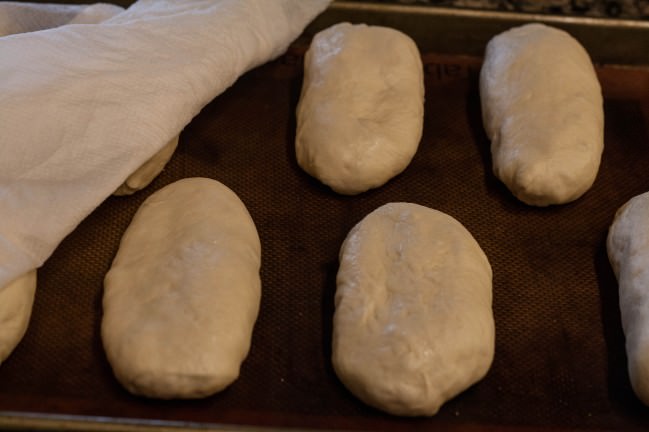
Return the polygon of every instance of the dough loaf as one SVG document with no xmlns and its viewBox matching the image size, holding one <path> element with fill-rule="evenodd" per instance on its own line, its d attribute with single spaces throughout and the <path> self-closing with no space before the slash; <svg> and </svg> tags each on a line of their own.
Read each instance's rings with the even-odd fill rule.
<svg viewBox="0 0 649 432">
<path fill-rule="evenodd" d="M 151 158 L 127 178 L 127 179 L 113 194 L 119 196 L 130 195 L 148 186 L 161 172 L 172 157 L 179 142 L 179 136 L 176 136 Z"/>
<path fill-rule="evenodd" d="M 494 173 L 519 200 L 531 205 L 542 206 L 565 203 L 577 199 L 589 189 L 596 178 L 603 149 L 603 104 L 600 86 L 589 56 L 582 46 L 566 32 L 540 24 L 527 24 L 507 31 L 495 37 L 488 43 L 480 76 L 480 89 L 484 127 L 490 139 Z"/>
<path fill-rule="evenodd" d="M 4 287 L 0 288 L 0 364 L 8 357 L 23 337 L 27 329 L 29 322 L 33 305 L 36 287 L 37 283 L 36 270 L 32 270 L 12 282 Z"/>
<path fill-rule="evenodd" d="M 240 365 L 248 354 L 254 324 L 258 313 L 261 293 L 260 270 L 260 241 L 254 224 L 244 205 L 232 191 L 217 181 L 203 178 L 191 178 L 175 182 L 152 194 L 140 207 L 123 237 L 111 267 L 106 276 L 103 303 L 102 337 L 107 357 L 118 380 L 132 393 L 158 398 L 195 398 L 207 396 L 223 389 L 238 377 Z"/>
<path fill-rule="evenodd" d="M 491 365 L 494 353 L 495 333 L 492 309 L 492 271 L 486 256 L 469 232 L 458 222 L 448 215 L 419 205 L 406 203 L 392 203 L 383 206 L 368 215 L 350 231 L 341 248 L 333 327 L 333 363 L 336 373 L 349 390 L 366 403 L 396 415 L 421 416 L 435 415 L 443 403 L 484 377 Z"/>
<path fill-rule="evenodd" d="M 607 240 L 607 250 L 609 259 L 619 284 L 619 304 L 623 329 L 625 334 L 628 369 L 632 386 L 637 396 L 644 404 L 649 406 L 649 192 L 633 198 L 619 209 L 610 228 Z"/>
<path fill-rule="evenodd" d="M 407 167 L 415 153 L 422 135 L 424 106 L 423 70 L 419 52 L 414 42 L 406 35 L 396 30 L 382 27 L 341 23 L 320 32 L 313 39 L 304 61 L 304 78 L 300 100 L 297 109 L 296 155 L 299 165 L 308 173 L 341 194 L 357 194 L 382 185 Z"/>
</svg>

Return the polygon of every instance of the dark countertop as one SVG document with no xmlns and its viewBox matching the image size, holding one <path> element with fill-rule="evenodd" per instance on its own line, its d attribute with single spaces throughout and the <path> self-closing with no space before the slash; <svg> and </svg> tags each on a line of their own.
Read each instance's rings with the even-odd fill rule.
<svg viewBox="0 0 649 432">
<path fill-rule="evenodd" d="M 649 0 L 378 0 L 385 3 L 393 3 L 440 6 L 473 9 L 515 11 L 530 13 L 541 13 L 565 15 L 642 19 L 649 19 Z M 362 2 L 370 0 L 353 0 Z"/>
</svg>

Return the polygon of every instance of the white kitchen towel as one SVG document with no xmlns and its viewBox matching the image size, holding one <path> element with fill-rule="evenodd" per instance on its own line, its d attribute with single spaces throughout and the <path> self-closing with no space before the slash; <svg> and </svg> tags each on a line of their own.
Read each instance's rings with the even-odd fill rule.
<svg viewBox="0 0 649 432">
<path fill-rule="evenodd" d="M 99 24 L 68 24 L 49 29 L 0 37 L 0 288 L 30 269 L 39 267 L 69 233 L 134 171 L 181 131 L 205 105 L 231 85 L 243 73 L 282 54 L 310 21 L 327 7 L 330 0 L 140 0 L 124 11 Z"/>
<path fill-rule="evenodd" d="M 106 20 L 123 11 L 122 7 L 105 3 L 98 3 L 90 5 L 79 5 L 2 1 L 0 5 L 0 36 L 48 29 L 67 24 L 95 24 Z"/>
</svg>

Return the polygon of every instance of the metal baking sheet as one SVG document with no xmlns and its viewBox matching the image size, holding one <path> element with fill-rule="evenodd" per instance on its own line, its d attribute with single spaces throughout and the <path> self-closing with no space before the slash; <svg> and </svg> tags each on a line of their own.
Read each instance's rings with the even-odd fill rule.
<svg viewBox="0 0 649 432">
<path fill-rule="evenodd" d="M 546 23 L 563 29 L 569 32 L 581 42 L 596 62 L 611 64 L 634 65 L 649 65 L 649 21 L 594 18 L 477 10 L 467 10 L 452 8 L 406 5 L 366 2 L 350 2 L 338 1 L 327 13 L 320 16 L 309 29 L 309 33 L 340 21 L 363 22 L 384 25 L 402 30 L 414 38 L 423 52 L 431 52 L 482 56 L 485 44 L 492 36 L 511 27 L 533 21 Z"/>
<path fill-rule="evenodd" d="M 649 410 L 638 402 L 630 388 L 617 300 L 617 284 L 607 261 L 604 240 L 615 210 L 631 197 L 649 189 L 649 62 L 641 52 L 623 58 L 606 51 L 604 43 L 590 45 L 605 96 L 605 148 L 601 168 L 593 188 L 575 203 L 547 208 L 531 208 L 517 201 L 490 171 L 489 143 L 482 129 L 477 85 L 481 48 L 492 33 L 526 21 L 542 19 L 570 28 L 589 42 L 604 34 L 644 36 L 630 45 L 649 42 L 648 26 L 595 25 L 589 20 L 451 11 L 446 9 L 337 2 L 310 26 L 282 57 L 246 74 L 235 85 L 208 105 L 182 132 L 178 150 L 165 170 L 150 187 L 130 197 L 110 197 L 64 241 L 39 272 L 39 283 L 32 321 L 23 342 L 0 368 L 0 427 L 5 429 L 96 430 L 250 430 L 282 428 L 407 431 L 416 430 L 645 430 L 649 425 Z M 241 197 L 256 223 L 262 242 L 262 302 L 249 356 L 243 364 L 240 378 L 221 394 L 197 401 L 155 401 L 129 395 L 114 379 L 100 342 L 102 281 L 131 217 L 148 194 L 173 181 L 190 176 L 207 176 L 223 182 Z M 362 405 L 336 378 L 329 360 L 337 255 L 341 242 L 354 224 L 377 207 L 390 201 L 409 201 L 432 207 L 454 216 L 470 230 L 488 255 L 494 274 L 494 311 L 496 323 L 496 356 L 486 378 L 444 405 L 436 417 L 412 419 L 393 417 Z M 390 25 L 411 34 L 419 44 L 425 68 L 426 101 L 424 134 L 417 153 L 406 171 L 381 188 L 353 197 L 339 196 L 304 173 L 296 163 L 293 148 L 296 108 L 302 79 L 302 57 L 314 32 L 340 20 Z"/>
</svg>

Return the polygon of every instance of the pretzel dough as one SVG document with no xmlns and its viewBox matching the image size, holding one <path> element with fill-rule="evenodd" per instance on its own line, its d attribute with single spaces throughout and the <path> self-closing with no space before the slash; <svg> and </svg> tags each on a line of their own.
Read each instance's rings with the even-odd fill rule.
<svg viewBox="0 0 649 432">
<path fill-rule="evenodd" d="M 36 270 L 32 270 L 4 287 L 0 289 L 0 364 L 8 357 L 23 337 L 29 324 L 36 288 Z"/>
<path fill-rule="evenodd" d="M 415 153 L 422 135 L 424 91 L 422 62 L 416 44 L 405 34 L 390 28 L 342 23 L 333 26 L 317 34 L 305 56 L 303 88 L 297 110 L 296 158 L 299 164 L 304 170 L 340 194 L 357 194 L 382 185 L 407 167 Z"/>
<path fill-rule="evenodd" d="M 217 181 L 201 178 L 179 180 L 152 194 L 140 207 L 123 237 L 111 268 L 105 277 L 104 310 L 102 325 L 102 338 L 108 359 L 118 380 L 132 393 L 159 398 L 194 398 L 206 396 L 223 389 L 238 377 L 240 365 L 247 355 L 260 303 L 260 243 L 255 226 L 244 205 L 232 191 Z"/>
<path fill-rule="evenodd" d="M 619 288 L 619 302 L 622 324 L 626 340 L 626 349 L 629 374 L 632 386 L 637 396 L 644 404 L 649 405 L 649 192 L 633 198 L 619 209 L 610 228 L 607 240 L 607 250 L 610 262 L 618 280 Z"/>
<path fill-rule="evenodd" d="M 490 367 L 494 353 L 494 324 L 492 310 L 492 271 L 486 256 L 468 231 L 456 220 L 445 214 L 416 204 L 392 203 L 383 206 L 368 215 L 350 231 L 341 248 L 333 328 L 333 363 L 336 373 L 349 390 L 366 403 L 396 415 L 434 415 L 443 403 L 484 377 Z"/>
<path fill-rule="evenodd" d="M 516 197 L 527 204 L 541 206 L 564 203 L 577 199 L 591 187 L 597 174 L 603 149 L 603 104 L 600 86 L 589 56 L 582 46 L 566 32 L 540 24 L 528 24 L 505 32 L 495 37 L 488 43 L 480 78 L 480 88 L 484 128 L 490 139 L 494 173 L 512 192 Z"/>
</svg>

